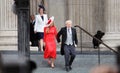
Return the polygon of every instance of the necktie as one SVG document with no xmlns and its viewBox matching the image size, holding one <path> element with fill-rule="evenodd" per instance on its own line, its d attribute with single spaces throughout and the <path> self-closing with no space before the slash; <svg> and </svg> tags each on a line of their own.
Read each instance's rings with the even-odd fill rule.
<svg viewBox="0 0 120 73">
<path fill-rule="evenodd" d="M 70 34 L 70 29 L 68 27 L 68 31 Z"/>
</svg>

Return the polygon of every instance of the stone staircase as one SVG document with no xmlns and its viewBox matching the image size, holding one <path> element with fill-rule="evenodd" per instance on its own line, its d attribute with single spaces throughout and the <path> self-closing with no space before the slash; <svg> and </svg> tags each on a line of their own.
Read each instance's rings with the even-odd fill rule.
<svg viewBox="0 0 120 73">
<path fill-rule="evenodd" d="M 12 51 L 16 51 L 17 49 L 18 40 L 17 35 L 17 31 L 16 30 L 14 31 L 9 31 L 11 30 L 6 31 L 8 30 L 2 31 L 0 29 L 0 51 L 3 50 L 7 51 L 6 50 L 10 51 L 14 50 Z M 86 47 L 82 46 L 85 48 L 82 48 L 82 50 L 86 50 L 91 51 L 94 49 L 91 47 Z M 38 51 L 38 47 L 34 47 L 30 46 L 30 50 L 33 51 Z M 61 50 L 60 49 L 60 44 L 57 44 L 57 51 Z M 81 49 L 79 46 L 76 50 L 79 51 L 81 51 Z M 100 49 L 104 51 L 105 50 L 109 50 L 105 48 L 105 47 Z"/>
<path fill-rule="evenodd" d="M 17 31 L 1 31 L 0 29 L 0 51 L 17 51 L 17 50 L 18 46 L 17 48 L 18 42 Z M 30 49 L 33 51 L 37 51 L 38 49 L 38 47 L 34 47 L 30 46 Z"/>
<path fill-rule="evenodd" d="M 0 31 L 0 50 L 17 50 L 17 31 Z"/>
</svg>

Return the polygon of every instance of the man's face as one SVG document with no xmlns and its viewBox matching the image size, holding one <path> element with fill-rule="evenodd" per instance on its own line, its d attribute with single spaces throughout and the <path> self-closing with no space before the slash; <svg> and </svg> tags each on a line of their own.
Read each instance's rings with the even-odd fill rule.
<svg viewBox="0 0 120 73">
<path fill-rule="evenodd" d="M 31 20 L 34 20 L 35 19 L 34 15 L 31 15 Z"/>
<path fill-rule="evenodd" d="M 67 23 L 66 26 L 68 28 L 70 28 L 72 24 L 71 23 Z"/>
</svg>

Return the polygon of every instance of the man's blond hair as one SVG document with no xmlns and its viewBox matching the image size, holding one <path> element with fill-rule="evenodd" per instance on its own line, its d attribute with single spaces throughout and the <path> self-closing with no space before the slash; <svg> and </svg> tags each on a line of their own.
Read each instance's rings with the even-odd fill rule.
<svg viewBox="0 0 120 73">
<path fill-rule="evenodd" d="M 68 20 L 64 23 L 67 24 L 72 24 L 72 21 L 70 20 Z"/>
</svg>

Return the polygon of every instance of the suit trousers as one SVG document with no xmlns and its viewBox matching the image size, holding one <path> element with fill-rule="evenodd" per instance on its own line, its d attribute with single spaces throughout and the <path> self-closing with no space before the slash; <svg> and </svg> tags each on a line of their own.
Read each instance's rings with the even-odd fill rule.
<svg viewBox="0 0 120 73">
<path fill-rule="evenodd" d="M 75 58 L 76 54 L 74 45 L 66 45 L 65 43 L 64 48 L 64 52 L 65 62 L 65 66 L 71 66 Z"/>
</svg>

